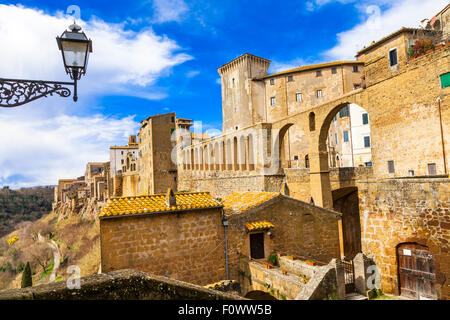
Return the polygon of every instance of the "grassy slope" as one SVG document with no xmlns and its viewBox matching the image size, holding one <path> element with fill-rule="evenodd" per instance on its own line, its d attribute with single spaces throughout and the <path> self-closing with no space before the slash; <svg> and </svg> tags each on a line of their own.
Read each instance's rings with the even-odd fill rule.
<svg viewBox="0 0 450 320">
<path fill-rule="evenodd" d="M 14 232 L 0 238 L 0 289 L 13 288 L 19 288 L 21 281 L 21 270 L 24 264 L 29 260 L 33 275 L 33 285 L 48 283 L 53 259 L 53 254 L 48 244 L 39 242 L 37 236 L 38 232 L 47 240 L 51 238 L 58 244 L 61 260 L 61 265 L 57 272 L 57 281 L 65 280 L 71 275 L 66 272 L 68 265 L 78 265 L 81 271 L 81 277 L 98 273 L 100 261 L 99 226 L 98 220 L 84 218 L 80 215 L 74 214 L 63 216 L 52 212 L 33 222 L 22 222 Z M 10 246 L 6 241 L 14 236 L 18 236 L 19 240 Z"/>
</svg>

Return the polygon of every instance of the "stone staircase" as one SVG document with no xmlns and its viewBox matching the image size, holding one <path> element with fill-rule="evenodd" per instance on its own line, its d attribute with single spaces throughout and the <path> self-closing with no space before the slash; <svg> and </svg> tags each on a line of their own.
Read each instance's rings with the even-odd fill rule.
<svg viewBox="0 0 450 320">
<path fill-rule="evenodd" d="M 346 300 L 368 300 L 368 297 L 355 292 L 351 293 L 346 294 Z"/>
</svg>

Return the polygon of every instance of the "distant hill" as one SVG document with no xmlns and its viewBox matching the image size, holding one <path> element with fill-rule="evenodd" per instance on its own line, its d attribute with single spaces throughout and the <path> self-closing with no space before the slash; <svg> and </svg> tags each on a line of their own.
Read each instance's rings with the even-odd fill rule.
<svg viewBox="0 0 450 320">
<path fill-rule="evenodd" d="M 25 221 L 34 221 L 40 218 L 45 214 L 49 213 L 52 208 L 53 194 L 54 186 L 46 186 L 44 187 L 36 187 L 13 190 L 6 187 L 0 189 L 0 237 L 13 231 L 20 222 Z"/>
</svg>

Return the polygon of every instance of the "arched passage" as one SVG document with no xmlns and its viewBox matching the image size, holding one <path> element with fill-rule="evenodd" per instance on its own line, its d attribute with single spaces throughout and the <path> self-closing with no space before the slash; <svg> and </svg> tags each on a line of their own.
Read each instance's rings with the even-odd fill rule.
<svg viewBox="0 0 450 320">
<path fill-rule="evenodd" d="M 372 165 L 371 146 L 370 125 L 369 114 L 365 109 L 355 104 L 346 104 L 339 109 L 332 119 L 329 125 L 328 133 L 326 142 L 329 159 L 329 167 L 363 167 Z"/>
<path fill-rule="evenodd" d="M 359 204 L 358 191 L 357 187 L 346 187 L 338 189 L 332 191 L 333 203 L 333 209 L 338 212 L 342 213 L 342 218 L 343 252 L 345 259 L 353 259 L 356 254 L 361 252 L 361 230 L 360 219 Z"/>
<path fill-rule="evenodd" d="M 309 150 L 309 141 L 308 137 L 305 133 L 297 124 L 293 123 L 288 123 L 281 128 L 279 132 L 278 139 L 278 151 L 280 168 L 303 168 L 304 163 L 301 160 L 308 154 Z"/>
</svg>

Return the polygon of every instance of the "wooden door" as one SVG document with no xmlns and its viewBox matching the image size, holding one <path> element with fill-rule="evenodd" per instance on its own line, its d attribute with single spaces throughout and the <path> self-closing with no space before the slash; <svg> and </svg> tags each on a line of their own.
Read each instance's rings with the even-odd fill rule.
<svg viewBox="0 0 450 320">
<path fill-rule="evenodd" d="M 404 296 L 416 299 L 437 299 L 437 296 L 434 284 L 436 280 L 433 254 L 429 251 L 427 247 L 412 243 L 407 243 L 399 246 L 397 250 L 400 294 Z"/>
<path fill-rule="evenodd" d="M 253 233 L 255 234 L 250 234 L 250 242 L 251 258 L 256 259 L 262 259 L 265 257 L 264 250 L 264 233 Z"/>
</svg>

